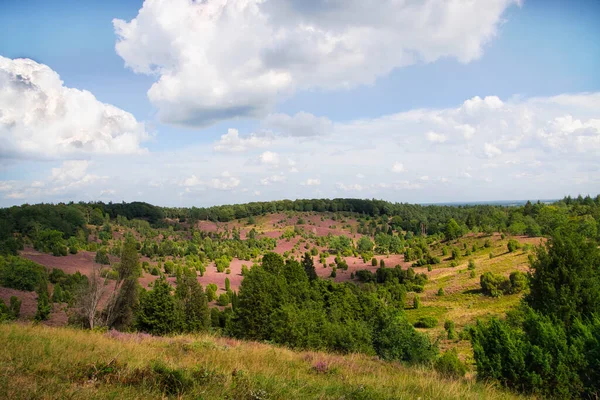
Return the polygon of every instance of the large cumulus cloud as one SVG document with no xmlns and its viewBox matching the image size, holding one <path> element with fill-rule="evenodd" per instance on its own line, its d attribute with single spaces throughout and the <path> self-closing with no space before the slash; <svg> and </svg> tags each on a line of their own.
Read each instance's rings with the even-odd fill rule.
<svg viewBox="0 0 600 400">
<path fill-rule="evenodd" d="M 376 3 L 354 0 L 208 0 L 202 1 L 180 0 L 146 0 L 136 17 L 128 22 L 117 18 L 113 22 L 118 39 L 115 50 L 134 72 L 157 75 L 157 80 L 148 91 L 149 100 L 158 108 L 160 118 L 167 122 L 198 126 L 233 117 L 262 115 L 280 98 L 300 89 L 315 88 L 347 88 L 370 83 L 396 68 L 422 62 L 432 62 L 443 57 L 453 57 L 464 63 L 480 57 L 484 44 L 495 36 L 504 10 L 519 0 L 485 0 L 453 1 L 442 0 L 408 1 L 385 0 Z"/>
<path fill-rule="evenodd" d="M 138 122 L 133 115 L 114 106 L 100 102 L 88 91 L 65 87 L 58 74 L 49 67 L 29 59 L 11 59 L 0 56 L 0 158 L 57 158 L 90 153 L 115 154 L 136 153 L 142 151 L 140 144 L 149 138 L 143 123 Z"/>
</svg>

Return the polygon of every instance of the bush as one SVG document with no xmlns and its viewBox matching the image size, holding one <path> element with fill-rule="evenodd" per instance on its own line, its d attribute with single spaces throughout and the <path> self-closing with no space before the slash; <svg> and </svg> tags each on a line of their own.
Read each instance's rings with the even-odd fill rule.
<svg viewBox="0 0 600 400">
<path fill-rule="evenodd" d="M 528 287 L 528 280 L 527 276 L 523 273 L 518 271 L 514 271 L 509 275 L 510 287 L 509 291 L 511 294 L 520 293 Z"/>
<path fill-rule="evenodd" d="M 437 296 L 444 296 L 445 294 L 444 290 L 443 288 L 439 288 L 438 293 L 437 291 Z"/>
<path fill-rule="evenodd" d="M 376 258 L 374 256 L 371 261 L 372 266 L 377 266 L 378 263 Z"/>
<path fill-rule="evenodd" d="M 427 336 L 416 331 L 406 320 L 403 316 L 389 313 L 383 316 L 375 335 L 373 344 L 376 352 L 381 359 L 389 361 L 398 360 L 413 363 L 429 363 L 434 359 L 438 352 L 437 346 L 430 342 Z"/>
<path fill-rule="evenodd" d="M 486 272 L 480 276 L 480 283 L 482 290 L 483 294 L 493 297 L 498 297 L 502 295 L 505 291 L 508 286 L 508 280 L 502 276 L 494 274 L 490 272 Z"/>
<path fill-rule="evenodd" d="M 520 243 L 517 241 L 513 239 L 510 239 L 507 244 L 508 252 L 512 253 L 513 252 L 520 248 Z"/>
<path fill-rule="evenodd" d="M 34 262 L 18 256 L 0 257 L 0 283 L 2 286 L 19 290 L 32 291 L 46 278 L 46 269 L 42 266 Z"/>
<path fill-rule="evenodd" d="M 211 283 L 206 286 L 206 291 L 207 301 L 210 302 L 216 299 L 216 297 L 217 285 Z"/>
<path fill-rule="evenodd" d="M 415 295 L 413 299 L 413 307 L 414 309 L 418 309 L 420 306 L 421 302 L 419 296 Z"/>
<path fill-rule="evenodd" d="M 435 370 L 444 376 L 454 378 L 459 378 L 464 376 L 467 372 L 467 368 L 465 364 L 461 362 L 457 355 L 455 350 L 449 350 L 444 353 L 435 361 L 434 366 Z"/>
<path fill-rule="evenodd" d="M 468 269 L 471 270 L 475 270 L 476 266 L 474 260 L 472 259 L 470 259 L 468 263 Z"/>
<path fill-rule="evenodd" d="M 434 317 L 428 316 L 424 316 L 426 317 L 421 317 L 418 321 L 414 323 L 414 327 L 419 328 L 426 328 L 428 329 L 436 327 L 438 323 L 438 320 Z"/>
<path fill-rule="evenodd" d="M 453 260 L 459 260 L 461 257 L 460 250 L 457 248 L 455 246 L 452 250 L 451 256 Z"/>
<path fill-rule="evenodd" d="M 102 247 L 96 253 L 94 261 L 99 264 L 104 265 L 109 265 L 110 261 L 107 253 L 106 248 Z"/>
<path fill-rule="evenodd" d="M 447 338 L 450 340 L 452 340 L 456 338 L 456 335 L 455 326 L 454 322 L 450 320 L 446 320 L 444 324 L 444 329 L 446 330 L 447 334 Z"/>
<path fill-rule="evenodd" d="M 227 306 L 230 302 L 230 295 L 229 297 L 228 293 L 223 293 L 218 297 L 217 304 L 217 305 L 222 306 Z"/>
</svg>

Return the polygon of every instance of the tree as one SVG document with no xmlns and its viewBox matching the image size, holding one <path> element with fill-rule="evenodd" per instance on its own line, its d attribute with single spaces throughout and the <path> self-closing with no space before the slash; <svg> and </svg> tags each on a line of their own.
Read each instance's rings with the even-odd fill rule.
<svg viewBox="0 0 600 400">
<path fill-rule="evenodd" d="M 307 252 L 304 255 L 302 262 L 302 265 L 307 276 L 310 281 L 317 279 L 317 275 L 313 259 L 311 255 Z"/>
<path fill-rule="evenodd" d="M 374 244 L 370 239 L 369 237 L 365 236 L 361 236 L 361 237 L 358 241 L 357 245 L 357 249 L 359 253 L 367 253 L 372 251 L 374 246 Z"/>
<path fill-rule="evenodd" d="M 133 236 L 127 236 L 121 252 L 121 261 L 118 266 L 117 271 L 118 275 L 114 291 L 105 310 L 105 325 L 111 328 L 123 329 L 134 323 L 134 316 L 133 309 L 138 301 L 138 286 L 137 279 L 141 272 L 141 268 L 139 264 L 139 259 L 136 242 Z"/>
<path fill-rule="evenodd" d="M 46 280 L 43 280 L 40 284 L 37 290 L 38 297 L 37 302 L 37 310 L 33 320 L 38 321 L 42 321 L 47 320 L 52 309 L 52 305 L 50 303 L 48 289 L 48 284 Z"/>
<path fill-rule="evenodd" d="M 547 241 L 545 247 L 537 247 L 537 255 L 531 266 L 532 272 L 530 282 L 531 290 L 525 301 L 534 309 L 546 315 L 552 316 L 569 326 L 577 319 L 589 318 L 594 314 L 600 313 L 600 250 L 596 244 L 577 232 L 575 227 L 570 226 L 555 230 L 551 239 Z"/>
<path fill-rule="evenodd" d="M 175 332 L 181 332 L 183 325 L 183 313 L 174 296 L 171 295 L 171 287 L 164 277 L 156 279 L 152 290 L 143 294 L 140 299 L 139 308 L 136 314 L 135 323 L 136 327 L 141 330 L 152 334 L 163 335 Z"/>
<path fill-rule="evenodd" d="M 431 344 L 426 336 L 416 331 L 403 315 L 394 311 L 389 311 L 380 317 L 374 339 L 374 346 L 377 353 L 382 359 L 390 361 L 395 360 L 406 361 L 412 363 L 429 363 L 437 354 L 437 347 Z"/>
<path fill-rule="evenodd" d="M 454 240 L 462 236 L 462 230 L 459 224 L 453 219 L 455 218 L 450 218 L 450 219 L 447 224 L 444 232 L 446 240 Z"/>
</svg>

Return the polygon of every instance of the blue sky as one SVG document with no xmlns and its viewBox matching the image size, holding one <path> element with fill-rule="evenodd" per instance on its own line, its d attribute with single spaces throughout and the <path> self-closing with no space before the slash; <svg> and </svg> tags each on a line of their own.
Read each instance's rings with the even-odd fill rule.
<svg viewBox="0 0 600 400">
<path fill-rule="evenodd" d="M 202 205 L 301 197 L 377 197 L 395 201 L 428 202 L 560 197 L 566 194 L 596 193 L 600 174 L 600 40 L 600 1 L 497 0 L 460 9 L 458 21 L 450 18 L 457 13 L 447 2 L 432 0 L 430 9 L 422 5 L 401 8 L 383 2 L 380 10 L 363 11 L 359 2 L 311 2 L 308 7 L 295 0 L 268 1 L 257 7 L 252 0 L 190 2 L 186 0 L 160 1 L 3 1 L 0 5 L 0 56 L 5 58 L 0 83 L 0 205 L 26 202 L 79 200 L 128 201 L 139 199 L 163 205 Z M 41 89 L 44 101 L 29 89 L 24 105 L 14 106 L 23 65 L 13 61 L 21 57 L 46 66 L 43 74 L 57 73 L 62 81 Z M 32 123 L 32 109 L 53 107 L 52 94 L 61 102 L 82 106 L 58 117 L 55 110 Z M 104 103 L 128 115 L 115 129 L 113 117 L 105 119 Z M 195 13 L 201 8 L 227 16 L 212 22 Z M 90 91 L 97 101 L 81 98 L 66 88 Z M 433 15 L 432 21 L 413 25 L 414 15 Z M 64 145 L 83 138 L 86 145 L 75 150 Z M 225 14 L 240 4 L 247 8 L 239 15 Z M 265 30 L 263 17 L 267 17 L 272 31 Z M 320 34 L 302 31 L 308 25 Z M 117 18 L 126 30 L 119 34 Z M 161 78 L 154 94 L 148 91 Z M 282 36 L 270 44 L 275 32 Z M 182 23 L 163 23 L 171 19 Z"/>
</svg>

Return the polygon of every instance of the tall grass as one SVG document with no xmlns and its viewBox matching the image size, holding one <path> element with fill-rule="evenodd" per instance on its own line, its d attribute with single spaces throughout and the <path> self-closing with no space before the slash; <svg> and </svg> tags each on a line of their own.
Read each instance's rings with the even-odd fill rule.
<svg viewBox="0 0 600 400">
<path fill-rule="evenodd" d="M 206 335 L 163 338 L 132 334 L 110 334 L 63 328 L 17 324 L 0 324 L 0 398 L 15 399 L 53 399 L 58 398 L 81 399 L 129 399 L 174 397 L 200 399 L 470 399 L 507 399 L 517 397 L 485 385 L 465 380 L 448 380 L 427 369 L 388 363 L 362 355 L 345 356 L 315 352 L 297 352 L 265 344 L 246 342 Z"/>
</svg>

